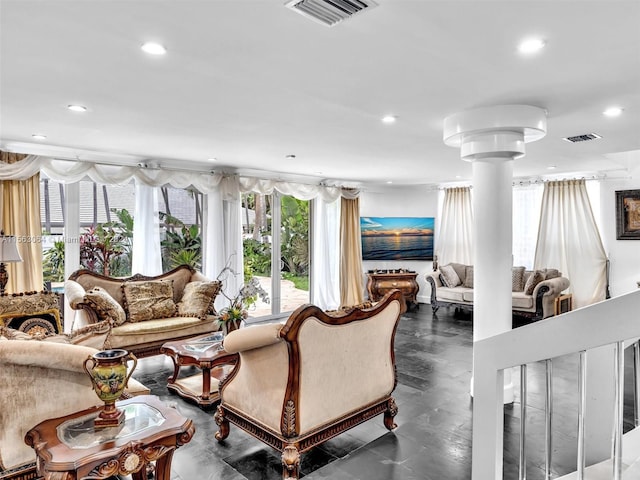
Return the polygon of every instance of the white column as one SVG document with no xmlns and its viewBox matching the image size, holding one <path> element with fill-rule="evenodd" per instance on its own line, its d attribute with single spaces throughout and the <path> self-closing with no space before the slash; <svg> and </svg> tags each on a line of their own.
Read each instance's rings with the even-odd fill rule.
<svg viewBox="0 0 640 480">
<path fill-rule="evenodd" d="M 79 198 L 80 186 L 79 182 L 65 184 L 65 200 L 64 204 L 65 214 L 64 239 L 65 243 L 65 273 L 64 278 L 68 279 L 71 274 L 80 268 L 80 246 L 79 242 L 80 226 L 80 219 Z M 71 328 L 76 311 L 71 308 L 65 299 L 64 314 L 64 324 L 63 329 L 68 332 Z"/>
<path fill-rule="evenodd" d="M 538 140 L 546 135 L 546 112 L 540 108 L 522 105 L 505 105 L 475 109 L 452 115 L 445 119 L 443 139 L 448 146 L 460 147 L 462 159 L 473 162 L 474 240 L 474 342 L 510 330 L 512 322 L 511 269 L 512 263 L 512 192 L 513 160 L 524 156 L 526 142 Z M 503 430 L 503 411 L 500 399 L 495 389 L 501 387 L 488 380 L 488 369 L 474 361 L 471 391 L 474 396 L 473 437 L 474 454 L 472 460 L 473 472 L 486 471 L 487 463 L 491 464 L 492 478 L 502 478 L 502 450 L 492 458 L 476 454 L 476 449 L 493 438 L 501 450 Z M 504 370 L 503 403 L 513 402 L 514 397 L 510 371 Z M 488 402 L 495 403 L 495 418 L 480 418 L 477 407 Z"/>
</svg>

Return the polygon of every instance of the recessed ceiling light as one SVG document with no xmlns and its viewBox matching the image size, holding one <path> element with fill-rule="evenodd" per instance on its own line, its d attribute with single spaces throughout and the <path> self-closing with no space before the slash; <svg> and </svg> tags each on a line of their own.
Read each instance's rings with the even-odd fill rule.
<svg viewBox="0 0 640 480">
<path fill-rule="evenodd" d="M 529 54 L 534 53 L 540 50 L 546 45 L 545 41 L 539 38 L 532 38 L 525 40 L 519 44 L 518 48 L 519 52 L 525 54 Z"/>
<path fill-rule="evenodd" d="M 624 110 L 620 107 L 610 107 L 603 111 L 603 115 L 610 117 L 616 117 L 620 115 L 623 111 Z"/>
<path fill-rule="evenodd" d="M 142 50 L 147 53 L 153 55 L 162 55 L 166 54 L 166 48 L 162 45 L 158 43 L 154 42 L 145 42 L 141 47 Z"/>
<path fill-rule="evenodd" d="M 72 104 L 67 106 L 67 108 L 75 112 L 85 112 L 87 111 L 87 107 L 80 105 L 74 105 Z"/>
<path fill-rule="evenodd" d="M 547 168 L 547 169 L 552 170 L 556 169 L 558 167 L 554 165 L 549 165 Z"/>
<path fill-rule="evenodd" d="M 393 182 L 390 180 L 385 183 L 389 184 L 392 184 Z"/>
<path fill-rule="evenodd" d="M 39 134 L 32 134 L 32 138 L 36 140 L 45 140 L 47 137 L 45 135 Z"/>
<path fill-rule="evenodd" d="M 218 159 L 214 157 L 210 157 L 209 159 L 208 157 L 208 161 L 213 162 L 217 162 L 218 160 Z"/>
<path fill-rule="evenodd" d="M 391 124 L 396 122 L 397 118 L 397 116 L 393 115 L 387 115 L 382 118 L 382 122 L 386 124 Z"/>
</svg>

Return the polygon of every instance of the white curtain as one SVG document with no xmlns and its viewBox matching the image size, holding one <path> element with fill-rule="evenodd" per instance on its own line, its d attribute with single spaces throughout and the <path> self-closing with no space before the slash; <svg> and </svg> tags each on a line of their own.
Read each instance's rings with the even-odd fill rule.
<svg viewBox="0 0 640 480">
<path fill-rule="evenodd" d="M 538 227 L 543 189 L 543 184 L 531 184 L 527 185 L 516 185 L 513 189 L 513 266 L 524 266 L 529 270 L 533 269 L 538 232 Z"/>
<path fill-rule="evenodd" d="M 473 264 L 473 214 L 470 187 L 457 187 L 445 189 L 439 231 L 437 235 L 436 255 L 440 265 L 445 265 L 452 262 L 461 263 L 469 265 Z"/>
<path fill-rule="evenodd" d="M 158 188 L 142 184 L 135 181 L 135 202 L 132 253 L 132 274 L 138 273 L 150 276 L 161 275 L 162 269 L 158 204 Z"/>
<path fill-rule="evenodd" d="M 359 196 L 359 190 L 323 185 L 312 185 L 248 177 L 224 176 L 220 174 L 196 172 L 186 172 L 156 168 L 129 167 L 68 160 L 61 160 L 49 157 L 30 155 L 19 162 L 6 165 L 0 163 L 0 180 L 11 179 L 27 179 L 41 170 L 50 178 L 61 183 L 68 184 L 87 178 L 101 184 L 125 184 L 134 179 L 137 186 L 159 187 L 167 184 L 179 188 L 193 187 L 207 196 L 207 210 L 203 249 L 203 272 L 214 279 L 229 261 L 237 275 L 233 280 L 229 278 L 225 281 L 225 290 L 233 295 L 238 290 L 243 280 L 243 265 L 240 194 L 252 191 L 263 194 L 272 194 L 274 190 L 304 200 L 316 199 L 320 202 L 332 203 L 341 197 L 354 199 Z M 136 251 L 137 239 L 149 232 L 155 237 L 155 224 L 145 226 L 143 231 L 136 234 L 134 225 L 134 261 L 142 257 L 141 264 L 134 263 L 133 272 L 152 275 L 150 260 L 145 260 L 144 255 L 155 255 L 152 250 Z M 338 287 L 332 275 L 315 280 L 322 282 L 316 287 L 326 290 Z M 331 261 L 331 271 L 338 271 L 339 259 L 338 249 L 323 261 Z M 315 229 L 316 237 L 312 241 L 319 242 L 318 235 L 324 236 L 328 233 L 321 229 Z M 150 218 L 136 209 L 135 218 Z M 146 201 L 140 207 L 142 212 L 151 208 Z M 331 294 L 326 301 L 333 302 Z M 136 202 L 143 200 L 137 195 Z M 157 209 L 152 218 L 157 218 Z M 316 268 L 316 272 L 321 272 L 322 268 Z M 338 218 L 334 227 L 338 228 Z"/>
<path fill-rule="evenodd" d="M 203 244 L 203 274 L 212 279 L 216 279 L 227 266 L 228 268 L 219 279 L 223 281 L 224 292 L 231 297 L 235 296 L 243 283 L 243 257 L 241 219 L 241 207 L 238 177 L 226 177 L 221 183 L 219 189 L 206 195 L 206 209 Z M 216 299 L 216 306 L 218 310 L 229 303 L 224 295 L 219 295 Z"/>
<path fill-rule="evenodd" d="M 558 268 L 570 282 L 569 292 L 573 293 L 573 308 L 589 305 L 605 299 L 606 285 L 606 255 L 591 207 L 584 180 L 548 181 L 544 188 L 537 244 L 534 265 L 536 269 L 551 268 Z"/>
<path fill-rule="evenodd" d="M 312 229 L 314 240 L 311 263 L 312 286 L 311 301 L 320 308 L 329 310 L 338 308 L 340 304 L 340 271 L 339 267 L 340 237 L 340 204 L 338 200 L 328 203 L 319 198 L 314 203 L 314 211 L 312 217 L 313 224 Z"/>
</svg>

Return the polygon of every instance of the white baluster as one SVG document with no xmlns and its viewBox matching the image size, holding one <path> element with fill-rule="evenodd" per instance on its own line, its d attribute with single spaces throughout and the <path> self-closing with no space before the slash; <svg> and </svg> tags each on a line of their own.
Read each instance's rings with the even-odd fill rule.
<svg viewBox="0 0 640 480">
<path fill-rule="evenodd" d="M 520 446 L 519 469 L 519 480 L 526 480 L 526 446 L 525 442 L 526 426 L 526 418 L 527 374 L 527 364 L 520 365 L 520 398 L 521 402 L 520 409 L 520 437 L 519 442 Z"/>
<path fill-rule="evenodd" d="M 578 417 L 578 434 L 577 457 L 577 480 L 584 480 L 585 458 L 585 418 L 586 396 L 586 374 L 587 362 L 586 351 L 581 351 L 579 357 L 579 382 L 578 386 L 579 394 Z"/>
</svg>

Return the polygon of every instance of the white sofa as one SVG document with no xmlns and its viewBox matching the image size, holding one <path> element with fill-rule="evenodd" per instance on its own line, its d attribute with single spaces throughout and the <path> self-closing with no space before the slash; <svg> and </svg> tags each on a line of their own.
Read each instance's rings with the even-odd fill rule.
<svg viewBox="0 0 640 480">
<path fill-rule="evenodd" d="M 512 310 L 514 314 L 533 320 L 538 320 L 555 315 L 555 301 L 570 284 L 569 280 L 561 275 L 556 269 L 548 269 L 533 271 L 528 271 L 521 267 L 513 267 Z M 450 263 L 425 276 L 431 287 L 431 304 L 433 313 L 437 312 L 440 307 L 449 306 L 471 310 L 473 309 L 473 266 L 457 263 Z M 454 286 L 445 285 L 446 279 L 442 272 L 451 265 L 461 283 Z M 535 284 L 529 293 L 524 288 L 535 271 L 538 279 L 542 273 L 543 278 Z M 519 279 L 515 278 L 521 273 L 523 276 Z"/>
</svg>

